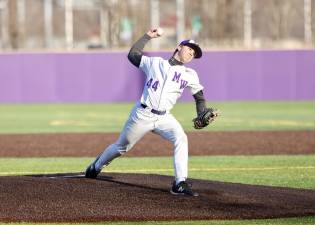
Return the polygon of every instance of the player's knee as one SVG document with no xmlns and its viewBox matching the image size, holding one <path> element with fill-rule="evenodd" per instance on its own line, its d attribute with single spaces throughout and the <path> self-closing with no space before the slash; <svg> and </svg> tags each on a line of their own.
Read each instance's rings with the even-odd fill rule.
<svg viewBox="0 0 315 225">
<path fill-rule="evenodd" d="M 122 155 L 128 152 L 132 147 L 132 145 L 130 144 L 120 145 L 122 144 L 117 144 L 117 148 L 120 154 Z"/>
<path fill-rule="evenodd" d="M 181 133 L 181 134 L 177 136 L 176 140 L 175 145 L 179 145 L 177 144 L 184 145 L 182 144 L 187 145 L 188 143 L 188 139 L 186 134 L 185 133 Z"/>
</svg>

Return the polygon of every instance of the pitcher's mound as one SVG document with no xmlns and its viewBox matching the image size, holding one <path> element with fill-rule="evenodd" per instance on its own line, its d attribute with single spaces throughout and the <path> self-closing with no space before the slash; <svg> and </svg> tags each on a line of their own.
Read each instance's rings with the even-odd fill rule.
<svg viewBox="0 0 315 225">
<path fill-rule="evenodd" d="M 84 178 L 83 174 L 66 174 L 0 177 L 0 221 L 9 222 L 81 222 L 114 221 L 182 220 L 229 219 L 248 219 L 269 218 L 311 216 L 315 216 L 315 190 L 283 188 L 238 184 L 199 180 L 190 180 L 195 191 L 199 192 L 200 197 L 184 197 L 174 196 L 169 193 L 173 177 L 158 175 L 108 173 L 100 175 L 96 180 Z"/>
</svg>

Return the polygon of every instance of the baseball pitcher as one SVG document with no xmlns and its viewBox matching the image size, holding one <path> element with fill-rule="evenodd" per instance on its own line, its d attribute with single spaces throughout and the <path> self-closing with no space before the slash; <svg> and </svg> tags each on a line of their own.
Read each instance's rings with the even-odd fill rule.
<svg viewBox="0 0 315 225">
<path fill-rule="evenodd" d="M 201 129 L 205 127 L 215 119 L 218 115 L 218 111 L 211 108 L 206 108 L 205 101 L 203 94 L 203 87 L 199 82 L 198 74 L 192 69 L 184 66 L 193 59 L 202 57 L 202 51 L 198 44 L 192 40 L 185 40 L 180 43 L 175 50 L 171 58 L 167 60 L 159 57 L 150 57 L 143 55 L 142 51 L 147 43 L 152 39 L 160 37 L 162 35 L 159 29 L 151 29 L 145 34 L 132 46 L 128 55 L 129 61 L 143 72 L 145 76 L 145 82 L 142 95 L 140 101 L 136 103 L 131 112 L 117 141 L 106 148 L 88 167 L 85 173 L 85 177 L 95 179 L 104 166 L 108 165 L 111 161 L 129 151 L 144 135 L 150 131 L 161 136 L 171 142 L 174 147 L 174 172 L 175 178 L 170 191 L 172 195 L 177 195 L 198 196 L 198 193 L 192 190 L 191 185 L 187 183 L 188 171 L 188 142 L 187 137 L 181 125 L 170 112 L 173 107 L 185 88 L 189 89 L 195 100 L 196 104 L 197 116 L 193 121 L 193 126 L 197 129 Z"/>
</svg>

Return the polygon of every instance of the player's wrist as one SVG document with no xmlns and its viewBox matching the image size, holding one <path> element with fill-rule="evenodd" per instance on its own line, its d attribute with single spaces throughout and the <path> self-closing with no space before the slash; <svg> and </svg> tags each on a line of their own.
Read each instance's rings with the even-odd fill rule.
<svg viewBox="0 0 315 225">
<path fill-rule="evenodd" d="M 143 39 L 144 38 L 148 40 L 152 39 L 154 37 L 152 37 L 147 33 L 143 35 Z"/>
</svg>

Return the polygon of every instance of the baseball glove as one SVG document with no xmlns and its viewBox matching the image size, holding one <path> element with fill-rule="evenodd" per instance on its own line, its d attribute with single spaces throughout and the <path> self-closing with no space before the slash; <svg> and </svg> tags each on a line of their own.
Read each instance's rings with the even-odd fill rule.
<svg viewBox="0 0 315 225">
<path fill-rule="evenodd" d="M 203 112 L 199 113 L 197 117 L 193 119 L 193 124 L 195 129 L 201 129 L 209 125 L 209 123 L 213 122 L 215 118 L 219 115 L 219 111 L 216 109 L 210 108 L 206 108 Z"/>
</svg>

